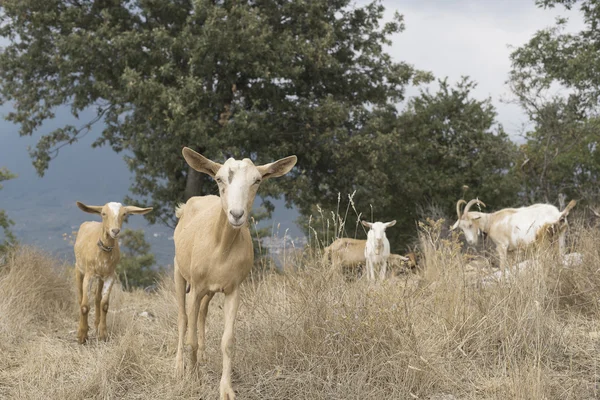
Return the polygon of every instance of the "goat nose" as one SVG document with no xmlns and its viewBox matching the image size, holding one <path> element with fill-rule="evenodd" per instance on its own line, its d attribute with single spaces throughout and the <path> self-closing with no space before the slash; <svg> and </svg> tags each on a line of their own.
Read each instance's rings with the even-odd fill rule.
<svg viewBox="0 0 600 400">
<path fill-rule="evenodd" d="M 112 234 L 116 236 L 117 235 L 120 233 L 120 229 L 112 229 L 111 232 L 114 233 Z"/>
<path fill-rule="evenodd" d="M 230 210 L 230 214 L 234 217 L 234 219 L 238 220 L 243 217 L 243 216 L 245 212 L 244 210 Z"/>
</svg>

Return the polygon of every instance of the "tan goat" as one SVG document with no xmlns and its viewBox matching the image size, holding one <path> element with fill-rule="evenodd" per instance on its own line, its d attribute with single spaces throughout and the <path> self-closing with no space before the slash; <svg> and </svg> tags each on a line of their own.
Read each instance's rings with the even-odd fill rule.
<svg viewBox="0 0 600 400">
<path fill-rule="evenodd" d="M 291 156 L 263 166 L 255 166 L 250 159 L 237 160 L 230 158 L 223 164 L 216 163 L 186 147 L 183 151 L 183 156 L 188 164 L 197 171 L 208 174 L 216 180 L 221 196 L 195 196 L 177 208 L 176 215 L 179 219 L 174 236 L 175 248 L 174 275 L 178 308 L 178 326 L 179 336 L 176 360 L 176 375 L 182 377 L 184 370 L 184 342 L 188 321 L 190 325 L 186 339 L 191 347 L 191 362 L 194 367 L 197 362 L 197 350 L 204 354 L 205 321 L 210 301 L 216 292 L 223 292 L 225 296 L 224 307 L 224 331 L 221 343 L 223 366 L 220 387 L 220 398 L 232 400 L 236 396 L 231 386 L 231 374 L 234 351 L 234 325 L 239 302 L 239 286 L 251 270 L 254 259 L 252 239 L 247 223 L 257 191 L 262 180 L 282 176 L 289 172 L 297 162 L 296 156 Z M 186 281 L 190 284 L 191 307 L 189 318 L 186 314 Z"/>
<path fill-rule="evenodd" d="M 86 213 L 100 214 L 103 222 L 89 221 L 82 223 L 79 229 L 74 247 L 76 262 L 75 272 L 80 313 L 79 329 L 77 334 L 79 343 L 84 343 L 88 337 L 88 328 L 89 299 L 94 280 L 98 279 L 98 283 L 95 296 L 95 325 L 99 340 L 106 340 L 106 317 L 109 305 L 110 292 L 116 278 L 115 269 L 120 257 L 118 238 L 124 218 L 129 214 L 146 214 L 153 208 L 141 208 L 133 206 L 123 206 L 119 203 L 111 202 L 103 206 L 89 206 L 77 201 L 77 206 Z"/>
<path fill-rule="evenodd" d="M 352 269 L 356 268 L 360 265 L 365 265 L 366 259 L 364 253 L 366 245 L 366 240 L 346 238 L 338 238 L 330 245 L 324 249 L 324 253 L 323 260 L 324 264 L 331 262 L 332 265 L 341 267 L 347 269 Z"/>
</svg>

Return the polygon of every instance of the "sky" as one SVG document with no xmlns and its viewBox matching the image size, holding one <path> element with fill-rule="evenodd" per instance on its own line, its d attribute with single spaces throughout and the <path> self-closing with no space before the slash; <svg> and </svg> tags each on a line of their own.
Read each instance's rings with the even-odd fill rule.
<svg viewBox="0 0 600 400">
<path fill-rule="evenodd" d="M 456 82 L 463 76 L 469 76 L 479 84 L 473 95 L 481 99 L 490 97 L 498 113 L 498 120 L 513 140 L 519 142 L 523 125 L 529 122 L 517 104 L 508 104 L 502 100 L 511 100 L 510 92 L 506 83 L 510 69 L 510 46 L 516 48 L 526 43 L 536 31 L 553 26 L 557 15 L 568 17 L 567 31 L 577 32 L 583 28 L 583 21 L 578 10 L 567 11 L 562 7 L 551 9 L 538 8 L 532 0 L 388 0 L 383 2 L 386 8 L 385 19 L 390 21 L 396 11 L 403 15 L 406 27 L 405 31 L 393 37 L 393 45 L 387 50 L 395 60 L 404 61 L 420 69 L 430 71 L 438 78 L 448 77 L 450 82 Z M 413 95 L 418 94 L 418 89 L 412 87 L 406 94 Z M 356 5 L 362 5 L 368 1 L 359 1 Z"/>
</svg>

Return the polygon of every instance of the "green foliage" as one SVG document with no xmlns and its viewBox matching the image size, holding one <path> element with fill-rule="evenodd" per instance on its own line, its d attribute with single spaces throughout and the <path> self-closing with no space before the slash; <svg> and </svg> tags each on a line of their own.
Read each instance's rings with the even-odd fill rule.
<svg viewBox="0 0 600 400">
<path fill-rule="evenodd" d="M 291 154 L 298 154 L 298 166 L 288 178 L 266 182 L 260 194 L 277 195 L 285 191 L 288 201 L 295 201 L 330 175 L 330 164 L 348 132 L 358 136 L 372 109 L 402 101 L 406 84 L 431 80 L 431 76 L 404 63 L 394 62 L 384 50 L 392 35 L 405 29 L 400 15 L 382 25 L 383 7 L 378 0 L 360 7 L 347 0 L 221 2 L 202 0 L 125 0 L 121 1 L 5 0 L 0 5 L 0 36 L 12 42 L 0 52 L 0 102 L 12 101 L 15 109 L 7 118 L 20 125 L 20 135 L 30 135 L 52 116 L 57 106 L 70 104 L 73 116 L 93 107 L 97 115 L 83 127 L 63 126 L 43 136 L 32 154 L 37 171 L 42 175 L 61 146 L 77 141 L 95 121 L 103 123 L 103 133 L 93 145 L 109 144 L 115 151 L 130 150 L 127 162 L 136 177 L 130 192 L 155 210 L 144 217 L 173 225 L 175 204 L 193 195 L 214 193 L 216 188 L 207 177 L 188 169 L 181 155 L 181 148 L 187 145 L 217 161 L 230 156 L 247 157 L 262 163 Z"/>
<path fill-rule="evenodd" d="M 373 118 L 365 119 L 364 134 L 348 136 L 348 151 L 337 153 L 329 175 L 324 176 L 314 197 L 306 202 L 299 202 L 303 214 L 314 213 L 310 203 L 322 205 L 325 218 L 329 218 L 330 212 L 337 210 L 338 193 L 355 193 L 353 199 L 356 212 L 347 213 L 344 233 L 337 236 L 363 236 L 361 227 L 356 228 L 357 214 L 362 214 L 362 219 L 385 221 L 396 219 L 398 224 L 386 231 L 394 251 L 399 251 L 415 237 L 418 205 L 431 204 L 441 206 L 447 216 L 454 216 L 456 201 L 462 197 L 464 184 L 471 188 L 465 195 L 470 198 L 479 197 L 492 209 L 514 204 L 518 187 L 511 170 L 516 154 L 516 147 L 495 120 L 496 113 L 489 99 L 481 101 L 472 98 L 471 93 L 476 85 L 465 77 L 452 88 L 445 79 L 439 82 L 438 92 L 423 91 L 418 97 L 410 100 L 405 110 L 398 115 L 394 108 L 377 109 Z M 318 229 L 323 223 L 317 219 L 314 224 Z M 345 209 L 347 203 L 343 202 L 340 208 Z"/>
<path fill-rule="evenodd" d="M 536 32 L 529 42 L 514 51 L 511 56 L 512 64 L 510 79 L 511 87 L 518 101 L 534 124 L 534 128 L 525 135 L 527 143 L 521 147 L 519 175 L 524 186 L 523 192 L 528 202 L 541 201 L 555 202 L 559 193 L 593 202 L 600 201 L 600 155 L 598 147 L 600 136 L 598 113 L 600 90 L 600 37 L 597 33 L 600 20 L 600 0 L 541 0 L 536 3 L 544 7 L 554 7 L 560 4 L 570 9 L 578 3 L 587 27 L 576 35 L 564 32 L 565 19 L 558 19 L 556 26 Z"/>
<path fill-rule="evenodd" d="M 160 270 L 151 269 L 155 263 L 155 257 L 150 251 L 150 244 L 144 239 L 144 230 L 137 230 L 125 229 L 120 238 L 121 259 L 117 267 L 117 273 L 120 281 L 127 290 L 134 288 L 145 288 L 155 283 L 159 276 Z"/>
<path fill-rule="evenodd" d="M 5 210 L 0 210 L 0 226 L 3 230 L 3 234 L 4 238 L 3 241 L 0 241 L 0 253 L 5 252 L 7 248 L 15 244 L 16 240 L 14 236 L 10 230 L 10 226 L 15 223 L 7 217 Z M 13 174 L 5 168 L 0 168 L 0 182 L 16 178 L 16 175 Z M 0 183 L 0 191 L 3 187 Z"/>
</svg>

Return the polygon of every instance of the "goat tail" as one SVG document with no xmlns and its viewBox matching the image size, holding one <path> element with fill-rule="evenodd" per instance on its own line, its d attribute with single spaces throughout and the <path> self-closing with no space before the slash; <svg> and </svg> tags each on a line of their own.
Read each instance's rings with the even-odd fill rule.
<svg viewBox="0 0 600 400">
<path fill-rule="evenodd" d="M 568 216 L 569 212 L 573 209 L 577 202 L 576 200 L 571 200 L 562 212 L 560 216 L 559 220 L 563 220 Z"/>
<path fill-rule="evenodd" d="M 183 217 L 186 203 L 180 203 L 176 206 L 175 213 L 176 218 L 180 219 Z"/>
</svg>

